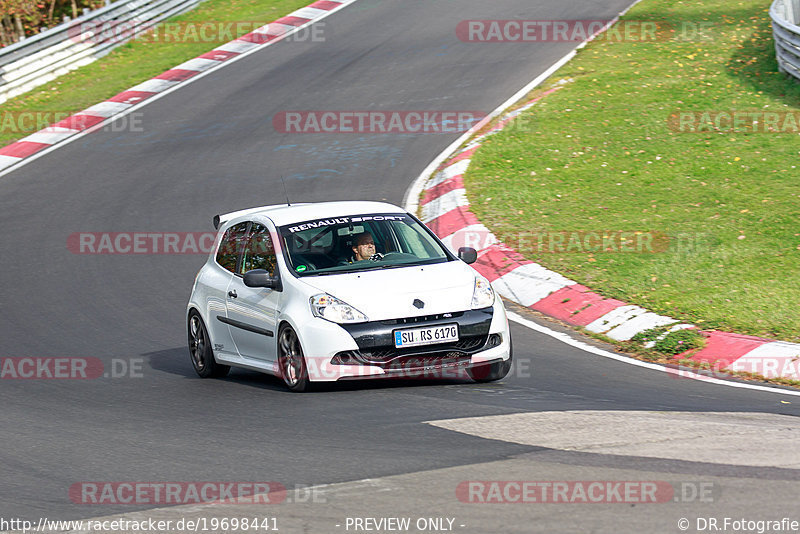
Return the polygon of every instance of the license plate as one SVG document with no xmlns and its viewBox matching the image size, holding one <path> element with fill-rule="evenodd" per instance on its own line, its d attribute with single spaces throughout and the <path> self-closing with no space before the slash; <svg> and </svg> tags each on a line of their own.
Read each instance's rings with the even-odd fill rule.
<svg viewBox="0 0 800 534">
<path fill-rule="evenodd" d="M 443 343 L 454 341 L 458 341 L 458 326 L 454 324 L 398 330 L 394 332 L 395 347 L 400 348 Z"/>
</svg>

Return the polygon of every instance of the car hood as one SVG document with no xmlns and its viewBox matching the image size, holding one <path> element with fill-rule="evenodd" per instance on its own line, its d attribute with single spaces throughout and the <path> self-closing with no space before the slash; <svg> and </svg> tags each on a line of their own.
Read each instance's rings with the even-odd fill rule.
<svg viewBox="0 0 800 534">
<path fill-rule="evenodd" d="M 444 263 L 421 266 L 391 268 L 364 272 L 311 277 L 304 277 L 303 281 L 321 292 L 327 293 L 354 307 L 366 315 L 370 321 L 429 315 L 470 310 L 476 272 L 461 261 L 451 261 Z M 424 305 L 421 309 L 414 306 L 415 299 L 422 301 Z"/>
</svg>

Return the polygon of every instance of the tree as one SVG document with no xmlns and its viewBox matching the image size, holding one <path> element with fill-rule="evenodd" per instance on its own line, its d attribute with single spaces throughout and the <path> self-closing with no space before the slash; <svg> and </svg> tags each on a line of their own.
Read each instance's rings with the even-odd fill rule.
<svg viewBox="0 0 800 534">
<path fill-rule="evenodd" d="M 0 46 L 7 46 L 25 37 L 39 33 L 41 27 L 49 27 L 58 24 L 64 20 L 64 16 L 75 18 L 80 14 L 83 8 L 97 9 L 104 4 L 103 0 L 0 0 Z"/>
</svg>

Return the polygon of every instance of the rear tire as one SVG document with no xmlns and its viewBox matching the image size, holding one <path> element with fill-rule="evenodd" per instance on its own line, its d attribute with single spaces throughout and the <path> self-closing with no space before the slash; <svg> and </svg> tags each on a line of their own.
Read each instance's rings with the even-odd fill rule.
<svg viewBox="0 0 800 534">
<path fill-rule="evenodd" d="M 467 369 L 468 376 L 478 383 L 484 383 L 496 381 L 505 377 L 509 372 L 512 366 L 513 354 L 513 347 L 509 336 L 509 358 L 506 360 L 489 364 L 481 365 Z"/>
<path fill-rule="evenodd" d="M 189 315 L 188 322 L 188 339 L 190 356 L 194 370 L 202 378 L 218 378 L 226 376 L 230 370 L 230 366 L 218 364 L 214 358 L 208 333 L 200 315 L 196 311 L 192 311 Z"/>
<path fill-rule="evenodd" d="M 278 360 L 280 375 L 289 390 L 295 392 L 303 392 L 309 389 L 310 382 L 308 372 L 299 338 L 291 326 L 284 325 L 279 329 L 278 342 Z"/>
</svg>

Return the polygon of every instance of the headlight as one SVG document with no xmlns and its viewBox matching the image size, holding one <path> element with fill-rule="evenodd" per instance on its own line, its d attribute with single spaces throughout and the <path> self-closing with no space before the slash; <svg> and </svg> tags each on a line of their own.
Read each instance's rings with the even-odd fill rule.
<svg viewBox="0 0 800 534">
<path fill-rule="evenodd" d="M 313 315 L 335 323 L 356 323 L 367 322 L 368 318 L 362 313 L 353 307 L 342 301 L 328 294 L 318 294 L 310 298 L 310 304 Z"/>
<path fill-rule="evenodd" d="M 486 308 L 493 305 L 495 298 L 494 290 L 492 288 L 488 280 L 481 276 L 476 276 L 475 280 L 474 289 L 472 300 L 472 309 L 479 309 Z"/>
</svg>

